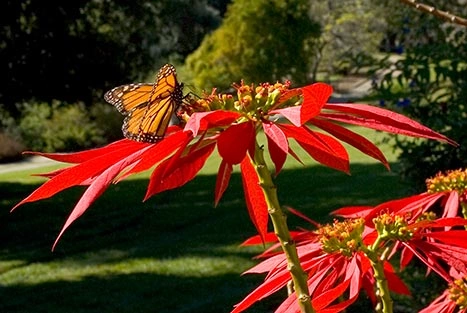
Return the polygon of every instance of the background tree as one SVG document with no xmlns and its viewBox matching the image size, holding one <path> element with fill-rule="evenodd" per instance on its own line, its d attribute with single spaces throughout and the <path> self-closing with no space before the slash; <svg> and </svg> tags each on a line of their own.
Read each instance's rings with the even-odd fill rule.
<svg viewBox="0 0 467 313">
<path fill-rule="evenodd" d="M 346 73 L 352 70 L 356 70 L 365 65 L 371 64 L 383 38 L 386 22 L 380 17 L 385 15 L 383 6 L 374 1 L 368 0 L 342 0 L 340 1 L 310 1 L 310 10 L 312 18 L 319 23 L 322 31 L 321 36 L 315 38 L 311 41 L 310 46 L 312 61 L 311 76 L 313 81 L 317 80 L 318 72 L 324 72 L 327 77 L 338 72 L 342 72 Z"/>
<path fill-rule="evenodd" d="M 216 87 L 221 88 L 228 88 L 232 82 L 243 79 L 248 82 L 274 81 L 286 78 L 293 79 L 294 83 L 301 84 L 307 82 L 310 65 L 309 48 L 308 41 L 319 35 L 319 27 L 309 15 L 308 1 L 302 0 L 262 0 L 258 1 L 236 0 L 229 6 L 222 24 L 217 30 L 205 37 L 200 47 L 186 59 L 187 70 L 191 72 L 195 86 L 202 88 Z"/>
<path fill-rule="evenodd" d="M 54 99 L 70 102 L 83 101 L 89 104 L 96 94 L 101 98 L 102 91 L 122 82 L 144 77 L 149 73 L 153 73 L 173 54 L 185 56 L 197 47 L 205 32 L 215 27 L 219 21 L 218 11 L 207 4 L 207 0 L 165 0 L 161 1 L 141 0 L 130 1 L 114 0 L 41 1 L 37 0 L 6 0 L 3 4 L 0 25 L 0 103 L 4 104 L 8 111 L 14 110 L 15 103 L 31 99 L 49 102 Z"/>
<path fill-rule="evenodd" d="M 466 111 L 467 99 L 467 39 L 464 27 L 450 23 L 431 15 L 417 11 L 410 7 L 398 3 L 392 5 L 394 13 L 388 21 L 388 25 L 393 29 L 392 40 L 404 53 L 401 60 L 394 65 L 377 87 L 377 91 L 383 105 L 388 106 L 420 121 L 431 128 L 441 132 L 459 143 L 461 147 L 453 148 L 440 145 L 434 142 L 412 140 L 396 137 L 395 146 L 403 151 L 399 157 L 402 173 L 421 187 L 424 183 L 424 178 L 434 175 L 441 170 L 456 169 L 467 165 L 467 138 L 464 133 L 467 126 L 467 115 Z M 467 8 L 462 1 L 451 1 L 440 4 L 433 2 L 428 5 L 435 5 L 438 9 L 451 12 L 461 16 L 467 16 Z M 388 69 L 388 64 L 383 64 L 383 68 Z"/>
</svg>

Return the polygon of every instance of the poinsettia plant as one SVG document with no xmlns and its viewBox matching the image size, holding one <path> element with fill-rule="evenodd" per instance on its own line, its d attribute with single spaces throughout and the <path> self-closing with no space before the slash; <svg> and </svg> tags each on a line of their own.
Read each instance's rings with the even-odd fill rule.
<svg viewBox="0 0 467 313">
<path fill-rule="evenodd" d="M 288 155 L 302 162 L 288 143 L 292 139 L 317 162 L 345 173 L 349 173 L 349 156 L 341 141 L 347 143 L 389 167 L 387 160 L 377 146 L 362 136 L 344 127 L 344 124 L 356 125 L 382 131 L 416 137 L 438 140 L 455 145 L 452 140 L 400 114 L 366 104 L 328 103 L 333 87 L 322 83 L 291 89 L 289 83 L 250 85 L 242 83 L 234 84 L 236 95 L 209 93 L 198 99 L 188 97 L 178 113 L 181 123 L 168 128 L 164 137 L 152 144 L 124 139 L 100 148 L 74 153 L 30 153 L 72 164 L 68 167 L 41 175 L 49 179 L 14 207 L 50 197 L 67 188 L 79 185 L 87 186 L 86 190 L 71 212 L 55 242 L 54 247 L 68 227 L 86 211 L 95 199 L 99 197 L 111 183 L 117 183 L 131 175 L 152 169 L 145 199 L 164 191 L 182 186 L 194 178 L 216 148 L 221 158 L 214 193 L 215 204 L 219 202 L 228 185 L 234 166 L 239 165 L 248 213 L 258 232 L 258 240 L 263 243 L 269 242 L 272 236 L 277 240 L 282 253 L 271 257 L 251 272 L 269 272 L 265 283 L 238 305 L 232 312 L 240 312 L 254 302 L 289 284 L 293 291 L 276 312 L 338 312 L 354 302 L 361 288 L 370 292 L 376 288 L 381 292 L 374 299 L 383 312 L 392 312 L 390 297 L 386 294 L 390 289 L 405 293 L 406 289 L 394 273 L 388 257 L 382 258 L 379 253 L 387 248 L 386 241 L 396 242 L 395 247 L 403 247 L 407 253 L 406 261 L 419 253 L 417 249 L 423 245 L 424 259 L 434 271 L 447 275 L 444 269 L 432 264 L 439 256 L 434 251 L 455 234 L 442 236 L 442 229 L 465 225 L 463 221 L 448 215 L 438 220 L 417 220 L 422 215 L 399 215 L 396 211 L 374 216 L 376 220 L 367 220 L 361 216 L 348 222 L 337 222 L 331 227 L 321 227 L 318 232 L 290 233 L 272 176 L 279 175 Z M 268 152 L 275 168 L 274 173 L 269 169 L 264 157 L 264 152 Z M 258 136 L 266 136 L 267 147 L 263 147 L 258 142 Z M 371 213 L 370 207 L 365 209 L 343 214 Z M 337 301 L 347 289 L 349 295 L 347 300 Z M 269 219 L 273 226 L 273 236 L 267 229 Z"/>
</svg>

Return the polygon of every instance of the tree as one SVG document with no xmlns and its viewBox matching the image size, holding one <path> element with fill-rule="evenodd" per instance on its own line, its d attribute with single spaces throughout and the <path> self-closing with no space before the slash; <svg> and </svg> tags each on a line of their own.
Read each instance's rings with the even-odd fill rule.
<svg viewBox="0 0 467 313">
<path fill-rule="evenodd" d="M 173 1 L 137 0 L 133 1 L 113 0 L 41 1 L 37 0 L 8 0 L 3 3 L 0 25 L 0 102 L 10 111 L 14 110 L 15 104 L 32 98 L 41 101 L 49 102 L 54 99 L 69 102 L 83 101 L 89 104 L 95 94 L 102 95 L 102 91 L 122 82 L 144 77 L 166 61 L 174 53 L 184 56 L 193 51 L 201 40 L 203 34 L 217 25 L 219 18 L 217 11 L 207 5 L 207 0 L 179 0 Z"/>
<path fill-rule="evenodd" d="M 367 63 L 378 50 L 379 45 L 383 37 L 386 23 L 381 17 L 386 9 L 374 1 L 368 0 L 343 0 L 339 1 L 310 1 L 310 11 L 313 17 L 320 25 L 323 33 L 310 44 L 313 58 L 313 65 L 311 69 L 312 79 L 317 81 L 317 75 L 319 71 L 325 72 L 329 75 L 334 73 L 339 70 L 343 70 L 347 71 L 354 68 L 358 70 L 362 63 Z"/>
<path fill-rule="evenodd" d="M 310 61 L 308 41 L 319 35 L 319 27 L 310 17 L 308 13 L 308 1 L 302 0 L 262 0 L 258 1 L 236 0 L 229 6 L 222 24 L 217 30 L 205 37 L 200 47 L 186 59 L 187 69 L 194 75 L 193 82 L 197 87 L 208 88 L 214 86 L 221 88 L 228 88 L 232 81 L 244 80 L 250 82 L 276 81 L 285 78 L 293 79 L 294 83 L 299 84 L 305 83 L 308 79 L 308 73 L 310 66 Z"/>
<path fill-rule="evenodd" d="M 460 144 L 459 148 L 449 148 L 445 146 L 441 146 L 434 142 L 411 140 L 397 137 L 394 145 L 402 151 L 399 159 L 402 173 L 407 177 L 418 184 L 419 190 L 424 185 L 424 178 L 435 175 L 438 171 L 460 168 L 467 165 L 467 138 L 464 133 L 467 126 L 466 112 L 467 86 L 467 39 L 464 27 L 446 22 L 439 18 L 428 14 L 419 12 L 400 4 L 394 8 L 394 14 L 388 22 L 396 32 L 395 40 L 404 52 L 401 60 L 394 65 L 377 87 L 378 95 L 381 99 L 382 104 L 419 120 L 424 124 L 438 131 L 442 132 Z M 437 7 L 442 10 L 452 12 L 461 16 L 467 16 L 467 7 L 459 1 L 452 1 L 448 4 L 443 3 L 443 7 Z"/>
</svg>

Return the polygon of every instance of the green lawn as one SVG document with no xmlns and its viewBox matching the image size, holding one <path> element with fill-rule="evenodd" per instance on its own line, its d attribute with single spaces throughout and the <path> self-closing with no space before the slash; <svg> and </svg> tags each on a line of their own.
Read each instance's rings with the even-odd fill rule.
<svg viewBox="0 0 467 313">
<path fill-rule="evenodd" d="M 49 250 L 67 216 L 84 189 L 74 188 L 61 193 L 50 199 L 22 206 L 10 215 L 9 210 L 43 181 L 28 174 L 49 171 L 51 167 L 37 170 L 0 174 L 1 201 L 0 209 L 0 312 L 10 313 L 29 312 L 84 312 L 88 313 L 145 312 L 187 312 L 212 313 L 227 312 L 261 281 L 261 276 L 239 276 L 242 272 L 256 263 L 252 258 L 261 248 L 241 248 L 238 244 L 255 233 L 244 204 L 239 173 L 233 175 L 231 184 L 219 206 L 213 209 L 213 191 L 218 159 L 211 158 L 202 173 L 193 181 L 182 188 L 164 193 L 142 203 L 148 174 L 140 175 L 113 186 L 65 233 L 55 252 Z M 360 204 L 370 205 L 407 194 L 406 188 L 395 173 L 386 171 L 381 164 L 351 150 L 352 172 L 351 176 L 317 165 L 307 156 L 300 154 L 308 165 L 304 167 L 289 157 L 287 165 L 276 181 L 281 202 L 300 210 L 318 221 L 329 221 L 328 212 L 341 206 Z M 283 295 L 277 295 L 255 306 L 247 312 L 272 312 Z M 383 134 L 364 130 L 364 135 L 373 140 L 382 140 Z M 290 227 L 307 226 L 293 216 L 288 219 Z M 388 145 L 380 145 L 392 163 L 395 157 Z"/>
</svg>

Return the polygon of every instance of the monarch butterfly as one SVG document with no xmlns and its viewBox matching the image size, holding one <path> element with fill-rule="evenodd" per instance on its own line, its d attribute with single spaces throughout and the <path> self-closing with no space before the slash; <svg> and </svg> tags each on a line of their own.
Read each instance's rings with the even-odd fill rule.
<svg viewBox="0 0 467 313">
<path fill-rule="evenodd" d="M 104 96 L 105 100 L 116 107 L 119 112 L 126 116 L 122 128 L 123 133 L 126 138 L 137 141 L 154 143 L 163 137 L 171 119 L 173 114 L 182 103 L 183 99 L 183 84 L 177 82 L 175 66 L 166 63 L 159 71 L 154 84 L 143 83 L 124 85 L 115 88 L 107 92 Z"/>
</svg>

